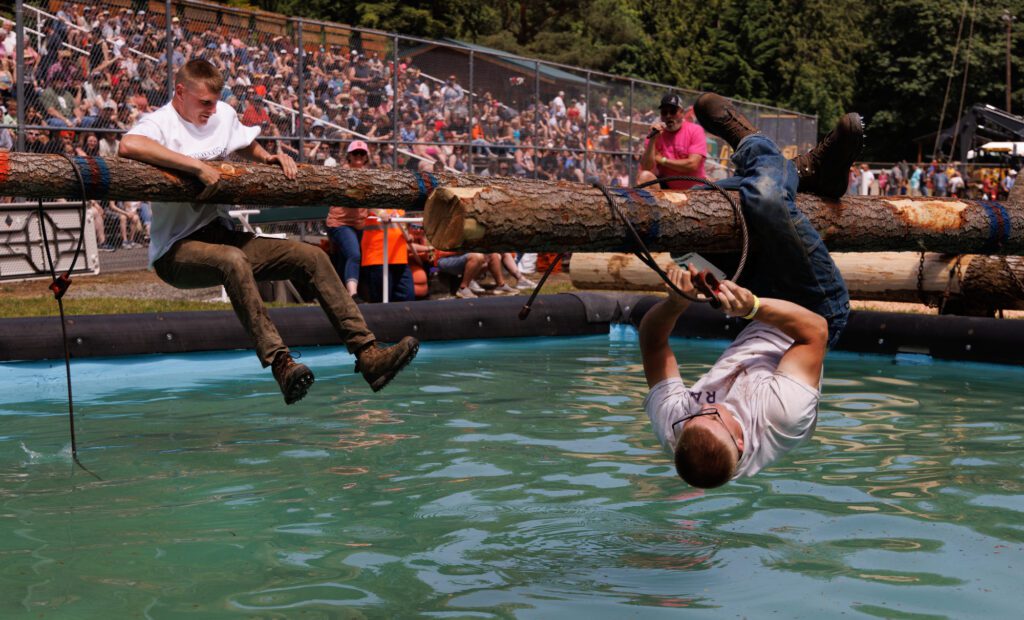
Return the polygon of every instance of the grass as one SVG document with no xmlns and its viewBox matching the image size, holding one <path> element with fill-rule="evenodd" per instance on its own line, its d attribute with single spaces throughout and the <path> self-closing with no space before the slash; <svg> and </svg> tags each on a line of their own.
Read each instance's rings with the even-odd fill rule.
<svg viewBox="0 0 1024 620">
<path fill-rule="evenodd" d="M 72 284 L 63 299 L 66 315 L 146 313 L 156 313 L 197 310 L 231 310 L 230 304 L 184 298 L 150 272 L 140 271 L 72 277 Z M 0 318 L 58 316 L 58 306 L 49 287 L 49 279 L 12 282 L 0 282 Z"/>
<path fill-rule="evenodd" d="M 67 316 L 146 313 L 163 313 L 181 311 L 231 310 L 230 304 L 182 298 L 183 293 L 164 283 L 151 271 L 133 271 L 75 277 L 64 299 L 65 312 Z M 0 318 L 58 316 L 58 306 L 48 286 L 48 278 L 15 282 L 0 282 Z M 566 274 L 556 274 L 544 285 L 543 295 L 577 291 Z M 267 303 L 271 307 L 280 307 L 293 304 Z M 200 297 L 215 297 L 214 291 Z M 523 291 L 521 297 L 526 298 L 531 291 Z"/>
<path fill-rule="evenodd" d="M 64 300 L 65 315 L 72 315 L 151 313 L 161 313 L 181 311 L 231 310 L 231 305 L 227 303 L 180 300 L 146 299 L 133 299 L 121 297 L 102 297 L 74 298 L 69 295 Z M 23 299 L 0 297 L 0 318 L 54 316 L 59 315 L 58 306 L 52 295 L 43 297 Z"/>
</svg>

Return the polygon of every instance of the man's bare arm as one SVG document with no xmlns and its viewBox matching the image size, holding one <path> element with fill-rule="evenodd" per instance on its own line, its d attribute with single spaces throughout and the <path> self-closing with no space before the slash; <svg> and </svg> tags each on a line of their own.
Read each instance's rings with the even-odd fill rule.
<svg viewBox="0 0 1024 620">
<path fill-rule="evenodd" d="M 678 362 L 667 340 L 677 320 L 691 302 L 671 291 L 668 298 L 655 305 L 642 319 L 639 329 L 639 339 L 645 375 L 649 387 L 653 387 L 665 379 L 679 377 Z M 673 267 L 668 270 L 669 279 L 679 288 L 690 295 L 694 293 L 691 278 L 691 272 Z"/>
<path fill-rule="evenodd" d="M 828 328 L 826 320 L 817 314 L 789 301 L 770 298 L 761 298 L 754 319 L 777 328 L 795 341 L 780 360 L 778 370 L 814 388 L 818 388 L 828 340 Z M 730 281 L 723 281 L 717 295 L 722 304 L 722 310 L 732 316 L 746 316 L 754 309 L 754 295 L 748 290 Z"/>
<path fill-rule="evenodd" d="M 139 161 L 153 165 L 181 171 L 197 176 L 204 185 L 209 186 L 216 183 L 220 177 L 219 171 L 200 160 L 176 152 L 169 149 L 150 138 L 139 135 L 129 134 L 122 137 L 118 150 L 118 156 Z"/>
<path fill-rule="evenodd" d="M 699 171 L 701 165 L 704 160 L 704 156 L 697 154 L 691 154 L 681 159 L 671 159 L 666 157 L 661 159 L 660 163 L 662 167 L 668 168 L 671 172 L 686 175 L 691 175 Z"/>
<path fill-rule="evenodd" d="M 279 165 L 288 179 L 295 179 L 297 174 L 297 165 L 292 157 L 286 154 L 271 154 L 262 147 L 255 139 L 249 146 L 235 152 L 235 154 L 247 159 L 258 163 L 269 164 L 275 163 Z"/>
</svg>

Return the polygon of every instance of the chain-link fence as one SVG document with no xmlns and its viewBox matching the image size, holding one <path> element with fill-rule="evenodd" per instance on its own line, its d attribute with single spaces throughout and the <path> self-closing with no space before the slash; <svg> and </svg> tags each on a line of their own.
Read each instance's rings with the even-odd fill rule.
<svg viewBox="0 0 1024 620">
<path fill-rule="evenodd" d="M 0 50 L 0 149 L 46 153 L 115 156 L 119 137 L 142 115 L 166 103 L 173 92 L 173 73 L 188 59 L 202 56 L 221 69 L 226 78 L 222 99 L 237 110 L 243 123 L 262 127 L 261 139 L 270 152 L 283 151 L 304 163 L 343 165 L 348 145 L 356 139 L 368 143 L 371 166 L 452 171 L 626 185 L 635 181 L 647 131 L 658 116 L 658 103 L 667 92 L 676 92 L 688 106 L 699 93 L 647 82 L 525 58 L 452 40 L 433 41 L 197 1 L 109 0 L 78 2 L 15 0 L 15 14 L 3 17 Z M 814 145 L 817 131 L 817 117 L 744 103 L 740 107 L 791 156 Z M 121 203 L 101 206 L 105 226 L 100 247 L 118 250 L 146 240 L 147 204 Z M 729 147 L 709 135 L 706 174 L 713 179 L 727 175 Z"/>
</svg>

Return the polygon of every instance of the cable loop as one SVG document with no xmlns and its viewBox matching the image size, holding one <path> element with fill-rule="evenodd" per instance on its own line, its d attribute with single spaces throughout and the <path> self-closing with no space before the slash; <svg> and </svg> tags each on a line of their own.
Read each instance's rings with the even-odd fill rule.
<svg viewBox="0 0 1024 620">
<path fill-rule="evenodd" d="M 630 220 L 621 211 L 607 188 L 602 183 L 593 183 L 592 186 L 600 190 L 606 199 L 613 214 L 623 222 L 637 249 L 632 252 L 640 261 L 654 271 L 673 292 L 691 301 L 702 303 L 713 303 L 713 298 L 696 297 L 685 293 L 671 282 L 666 272 L 657 264 L 649 250 Z M 749 251 L 749 233 L 745 218 L 740 207 L 728 192 L 712 181 L 705 178 L 679 175 L 662 177 L 636 186 L 634 189 L 641 189 L 660 182 L 680 180 L 700 183 L 721 193 L 732 207 L 736 223 L 740 227 L 742 244 L 740 259 L 733 275 L 730 279 L 734 282 L 739 279 L 745 267 Z M 527 302 L 519 312 L 519 317 L 522 321 L 529 315 L 532 305 L 544 284 L 561 259 L 560 255 L 551 263 Z"/>
</svg>

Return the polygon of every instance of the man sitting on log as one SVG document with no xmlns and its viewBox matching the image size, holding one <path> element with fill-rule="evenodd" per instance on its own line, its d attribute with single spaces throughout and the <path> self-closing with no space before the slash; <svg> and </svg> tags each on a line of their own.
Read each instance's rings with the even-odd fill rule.
<svg viewBox="0 0 1024 620">
<path fill-rule="evenodd" d="M 695 115 L 706 130 L 723 138 L 733 147 L 736 176 L 720 183 L 724 188 L 738 190 L 750 233 L 750 254 L 742 285 L 725 280 L 715 294 L 726 315 L 752 320 L 706 374 L 688 389 L 680 377 L 678 363 L 668 341 L 673 326 L 691 301 L 673 292 L 645 315 L 640 326 L 640 344 L 649 392 L 644 405 L 660 443 L 673 454 L 679 477 L 695 487 L 714 488 L 742 475 L 750 477 L 808 438 L 815 428 L 820 381 L 826 348 L 836 342 L 850 315 L 848 290 L 818 233 L 794 204 L 798 187 L 835 200 L 846 190 L 846 175 L 861 146 L 863 130 L 859 115 L 849 113 L 815 149 L 791 162 L 785 159 L 772 141 L 762 134 L 724 98 L 707 92 L 695 103 Z M 684 294 L 695 295 L 693 280 L 697 273 L 692 266 L 687 270 L 671 268 L 667 275 Z"/>
<path fill-rule="evenodd" d="M 296 241 L 266 238 L 232 229 L 225 205 L 186 203 L 154 203 L 149 262 L 162 280 L 178 288 L 196 288 L 223 285 L 242 324 L 254 342 L 263 367 L 270 366 L 288 405 L 304 397 L 315 377 L 306 366 L 295 362 L 268 314 L 257 289 L 256 280 L 297 280 L 311 287 L 333 326 L 357 359 L 356 368 L 376 392 L 381 389 L 417 354 L 418 340 L 408 336 L 392 347 L 380 347 L 322 249 Z M 220 170 L 204 162 L 234 154 L 250 160 L 280 166 L 286 178 L 295 179 L 298 167 L 287 154 L 271 155 L 255 141 L 261 129 L 242 125 L 234 109 L 219 100 L 224 77 L 206 60 L 196 59 L 185 64 L 176 74 L 173 101 L 141 119 L 120 141 L 119 156 L 196 175 L 206 188 L 198 198 L 213 194 L 220 179 Z"/>
</svg>

